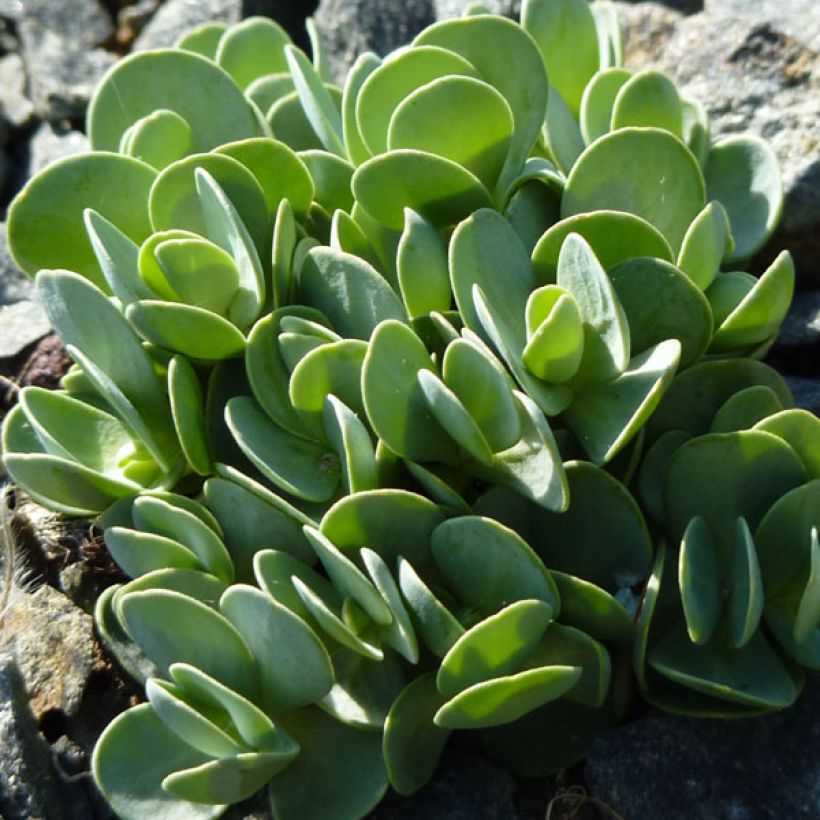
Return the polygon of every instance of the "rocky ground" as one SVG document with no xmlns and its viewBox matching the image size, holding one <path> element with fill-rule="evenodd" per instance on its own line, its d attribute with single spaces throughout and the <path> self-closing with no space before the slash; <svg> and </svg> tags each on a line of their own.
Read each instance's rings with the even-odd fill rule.
<svg viewBox="0 0 820 820">
<path fill-rule="evenodd" d="M 820 681 L 812 680 L 797 706 L 782 715 L 737 722 L 693 720 L 648 711 L 595 744 L 585 763 L 554 781 L 519 782 L 474 754 L 468 742 L 449 751 L 434 781 L 411 800 L 388 797 L 373 815 L 374 820 L 532 820 L 544 817 L 553 798 L 551 818 L 612 816 L 576 799 L 579 788 L 627 819 L 759 820 L 820 817 Z M 754 132 L 771 141 L 781 160 L 787 194 L 782 227 L 755 262 L 759 269 L 783 246 L 796 256 L 801 289 L 769 360 L 787 377 L 799 405 L 820 412 L 820 8 L 815 0 L 706 0 L 669 0 L 663 3 L 618 3 L 627 38 L 628 66 L 659 66 L 708 107 L 716 134 Z M 0 818 L 93 819 L 111 816 L 88 776 L 88 753 L 108 719 L 139 696 L 105 657 L 95 639 L 90 613 L 99 590 L 119 577 L 88 522 L 62 522 L 22 498 L 7 495 L 0 510 L 4 529 L 22 548 L 38 587 L 16 593 L 0 634 Z M 105 70 L 127 51 L 169 45 L 181 31 L 207 20 L 234 22 L 252 13 L 273 16 L 304 44 L 303 17 L 314 12 L 340 77 L 357 52 L 368 48 L 384 54 L 435 20 L 460 13 L 467 0 L 320 0 L 265 0 L 0 0 L 0 216 L 26 179 L 49 162 L 86 148 L 82 117 L 94 85 Z M 67 362 L 26 277 L 16 269 L 7 252 L 4 226 L 0 226 L 0 411 L 12 403 L 18 384 L 54 385 Z M 264 805 L 251 803 L 232 809 L 231 818 L 264 818 Z M 483 0 L 502 14 L 517 12 L 517 0 Z"/>
</svg>

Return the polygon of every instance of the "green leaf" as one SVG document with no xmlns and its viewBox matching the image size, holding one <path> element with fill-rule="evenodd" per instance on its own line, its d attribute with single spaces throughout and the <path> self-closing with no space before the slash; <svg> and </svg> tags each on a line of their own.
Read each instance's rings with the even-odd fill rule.
<svg viewBox="0 0 820 820">
<path fill-rule="evenodd" d="M 728 618 L 732 644 L 736 650 L 746 645 L 758 629 L 764 605 L 764 593 L 760 568 L 753 538 L 745 519 L 741 517 L 737 519 L 730 551 L 730 594 L 728 606 Z"/>
<path fill-rule="evenodd" d="M 490 85 L 472 77 L 450 75 L 435 79 L 408 94 L 391 115 L 387 138 L 388 150 L 413 149 L 427 152 L 452 160 L 470 171 L 491 190 L 504 164 L 513 135 L 513 115 L 504 97 Z M 441 118 L 444 111 L 451 127 L 441 128 Z"/>
<path fill-rule="evenodd" d="M 298 155 L 307 168 L 315 186 L 314 198 L 316 202 L 330 212 L 340 209 L 347 211 L 351 209 L 354 201 L 351 186 L 351 181 L 354 170 L 353 166 L 345 159 L 326 151 L 312 149 L 301 151 Z"/>
<path fill-rule="evenodd" d="M 493 519 L 474 516 L 466 516 L 445 521 L 434 530 L 431 541 L 432 552 L 439 570 L 460 602 L 476 608 L 486 615 L 491 615 L 514 601 L 529 598 L 544 601 L 550 608 L 556 618 L 560 608 L 560 601 L 556 587 L 549 573 L 537 555 L 519 535 Z"/>
<path fill-rule="evenodd" d="M 609 0 L 593 0 L 590 6 L 595 21 L 599 43 L 599 60 L 601 69 L 622 66 L 624 58 L 621 31 L 619 25 L 617 7 Z"/>
<path fill-rule="evenodd" d="M 174 47 L 199 54 L 212 60 L 215 58 L 220 39 L 226 31 L 228 26 L 224 23 L 211 22 L 197 26 L 182 34 L 174 43 Z"/>
<path fill-rule="evenodd" d="M 754 425 L 755 429 L 759 429 L 773 434 L 784 440 L 795 452 L 800 458 L 811 480 L 820 478 L 820 419 L 808 411 L 801 409 L 792 409 L 781 411 L 762 419 Z"/>
<path fill-rule="evenodd" d="M 168 391 L 175 428 L 184 454 L 191 468 L 200 475 L 207 476 L 212 472 L 212 464 L 206 426 L 204 400 L 199 379 L 191 364 L 184 357 L 176 356 L 171 361 L 168 371 Z"/>
<path fill-rule="evenodd" d="M 126 317 L 143 338 L 159 347 L 197 359 L 206 360 L 216 360 L 234 357 L 242 353 L 245 347 L 245 337 L 231 322 L 208 310 L 191 305 L 150 300 L 131 303 L 126 312 Z"/>
<path fill-rule="evenodd" d="M 678 581 L 688 634 L 694 644 L 701 645 L 708 644 L 714 633 L 724 609 L 721 591 L 722 581 L 715 539 L 707 522 L 701 516 L 695 516 L 689 522 L 681 540 L 678 569 Z"/>
<path fill-rule="evenodd" d="M 284 49 L 286 60 L 304 111 L 313 129 L 326 150 L 341 157 L 345 156 L 340 113 L 319 75 L 301 50 L 292 45 L 287 45 Z"/>
<path fill-rule="evenodd" d="M 746 429 L 756 426 L 757 422 L 779 412 L 783 409 L 776 393 L 769 387 L 762 385 L 755 385 L 741 390 L 736 393 L 724 403 L 715 415 L 710 432 L 715 433 L 723 433 Z"/>
<path fill-rule="evenodd" d="M 654 669 L 677 683 L 720 699 L 765 709 L 782 709 L 792 704 L 799 693 L 794 681 L 765 637 L 758 631 L 742 649 L 726 650 L 713 645 L 698 647 L 691 646 L 682 624 L 669 630 L 649 652 L 649 663 Z"/>
<path fill-rule="evenodd" d="M 794 625 L 794 643 L 801 644 L 807 642 L 812 632 L 816 632 L 820 621 L 820 541 L 818 537 L 818 530 L 815 526 L 811 531 L 810 572 L 796 613 Z"/>
<path fill-rule="evenodd" d="M 159 170 L 195 151 L 193 136 L 189 125 L 177 112 L 165 109 L 160 109 L 139 119 L 122 137 L 127 140 L 126 150 L 121 152 L 143 161 Z"/>
<path fill-rule="evenodd" d="M 272 776 L 290 764 L 292 757 L 271 753 L 250 752 L 213 760 L 199 766 L 170 774 L 163 781 L 163 788 L 170 793 L 182 798 L 204 803 L 232 803 L 247 799 L 268 783 Z"/>
<path fill-rule="evenodd" d="M 569 234 L 562 245 L 557 268 L 557 284 L 573 296 L 583 323 L 583 352 L 573 384 L 578 387 L 609 381 L 620 375 L 627 368 L 630 357 L 630 336 L 627 318 L 609 279 L 588 243 L 579 234 Z"/>
<path fill-rule="evenodd" d="M 158 666 L 161 674 L 165 674 L 172 663 L 189 663 L 228 686 L 246 695 L 254 695 L 256 688 L 256 672 L 252 655 L 240 634 L 225 618 L 204 604 L 178 592 L 157 589 L 130 593 L 122 596 L 120 604 L 125 627 L 129 634 Z M 174 624 L 173 631 L 167 628 L 170 623 Z"/>
<path fill-rule="evenodd" d="M 367 546 L 377 551 L 382 558 L 392 566 L 399 555 L 421 567 L 431 565 L 430 538 L 432 531 L 444 520 L 444 514 L 435 504 L 422 496 L 399 489 L 377 489 L 345 497 L 334 504 L 322 519 L 320 531 L 344 553 L 356 552 L 362 547 Z"/>
<path fill-rule="evenodd" d="M 404 213 L 404 227 L 398 249 L 396 262 L 401 293 L 408 315 L 413 318 L 435 311 L 447 311 L 450 307 L 452 299 L 450 287 L 446 245 L 437 231 L 421 216 L 408 207 Z"/>
<path fill-rule="evenodd" d="M 220 609 L 242 636 L 254 656 L 259 672 L 259 689 L 265 711 L 275 716 L 312 703 L 326 695 L 333 683 L 333 669 L 326 649 L 311 628 L 295 614 L 262 591 L 246 585 L 233 585 L 223 596 L 220 602 Z"/>
<path fill-rule="evenodd" d="M 687 274 L 701 290 L 706 290 L 718 274 L 722 260 L 734 248 L 734 241 L 731 233 L 728 214 L 722 205 L 716 201 L 710 201 L 693 221 L 687 230 L 677 260 L 677 267 Z"/>
<path fill-rule="evenodd" d="M 342 125 L 346 154 L 352 163 L 357 166 L 369 159 L 372 154 L 364 142 L 357 120 L 356 111 L 362 88 L 365 82 L 381 64 L 380 58 L 370 50 L 358 55 L 348 72 L 343 91 L 341 111 L 342 115 Z"/>
<path fill-rule="evenodd" d="M 386 320 L 404 321 L 406 317 L 401 301 L 384 278 L 365 261 L 349 254 L 323 247 L 310 250 L 300 275 L 299 287 L 302 298 L 306 304 L 321 311 L 342 336 L 367 340 L 378 324 Z"/>
<path fill-rule="evenodd" d="M 398 561 L 398 575 L 400 589 L 412 613 L 416 627 L 423 642 L 436 656 L 443 658 L 464 633 L 464 628 L 428 587 L 408 561 L 400 557 Z"/>
<path fill-rule="evenodd" d="M 235 565 L 237 578 L 245 580 L 251 576 L 253 557 L 260 548 L 259 532 L 265 534 L 264 543 L 276 544 L 278 548 L 285 551 L 306 562 L 311 562 L 313 554 L 302 532 L 303 522 L 295 520 L 283 509 L 272 504 L 267 500 L 249 489 L 225 479 L 213 477 L 206 481 L 203 489 L 206 502 L 217 518 L 224 532 L 224 538 Z"/>
<path fill-rule="evenodd" d="M 353 493 L 375 489 L 379 483 L 374 449 L 369 431 L 355 412 L 333 395 L 329 395 L 325 398 L 323 414 L 323 425 L 328 441 L 335 450 L 340 460 L 343 484 L 348 493 Z"/>
<path fill-rule="evenodd" d="M 762 342 L 776 334 L 788 311 L 794 291 L 795 279 L 794 264 L 788 251 L 782 251 L 755 284 L 716 329 L 709 352 L 727 352 Z"/>
<path fill-rule="evenodd" d="M 319 137 L 308 117 L 297 90 L 294 90 L 277 99 L 267 110 L 265 118 L 274 137 L 287 144 L 295 151 L 318 149 L 328 150 Z M 341 103 L 341 92 L 333 85 L 325 84 L 324 88 L 330 99 L 332 105 L 337 109 Z"/>
<path fill-rule="evenodd" d="M 552 85 L 549 92 L 545 119 L 542 131 L 542 135 L 548 154 L 554 159 L 557 166 L 564 174 L 568 174 L 585 147 L 583 136 L 573 114 L 560 94 Z"/>
<path fill-rule="evenodd" d="M 562 696 L 577 683 L 581 675 L 581 668 L 573 666 L 549 666 L 536 669 L 526 670 L 516 674 L 479 683 L 461 692 L 439 709 L 434 719 L 437 726 L 452 729 L 470 729 L 490 727 L 512 722 L 542 705 Z"/>
<path fill-rule="evenodd" d="M 592 460 L 601 464 L 607 463 L 637 434 L 653 413 L 674 375 L 680 359 L 681 345 L 677 339 L 669 339 L 632 358 L 625 372 L 607 384 L 591 385 L 578 391 L 572 404 L 565 413 L 565 421 L 578 437 Z"/>
<path fill-rule="evenodd" d="M 577 117 L 584 88 L 599 68 L 599 45 L 595 19 L 586 0 L 554 0 L 545 3 L 534 0 L 524 0 L 521 11 L 521 25 L 534 39 L 540 50 L 551 85 L 555 87 L 569 106 L 573 115 Z"/>
<path fill-rule="evenodd" d="M 201 571 L 205 569 L 197 557 L 192 551 L 175 540 L 162 536 L 119 527 L 112 527 L 105 530 L 105 544 L 118 566 L 131 578 L 139 577 L 153 571 L 169 568 L 193 569 Z"/>
<path fill-rule="evenodd" d="M 150 495 L 143 495 L 134 502 L 132 509 L 132 516 L 135 526 L 141 530 L 154 533 L 178 541 L 194 553 L 205 568 L 226 583 L 231 583 L 234 578 L 234 569 L 230 556 L 218 535 L 197 516 L 187 510 Z"/>
<path fill-rule="evenodd" d="M 756 528 L 765 513 L 778 498 L 806 481 L 804 468 L 793 450 L 774 435 L 758 431 L 746 430 L 732 433 L 704 435 L 683 444 L 671 459 L 665 485 L 665 502 L 667 527 L 673 539 L 678 539 L 693 516 L 699 515 L 706 519 L 715 536 L 720 556 L 727 559 L 735 534 L 736 519 L 743 516 L 751 528 Z"/>
<path fill-rule="evenodd" d="M 224 812 L 226 806 L 208 806 L 179 799 L 164 791 L 161 785 L 167 775 L 179 770 L 204 763 L 209 758 L 197 751 L 164 726 L 149 704 L 142 704 L 118 715 L 106 728 L 96 745 L 92 760 L 92 769 L 96 783 L 115 812 L 125 820 L 138 820 L 148 813 L 160 820 L 211 820 Z M 135 754 L 141 757 L 140 765 L 134 766 Z"/>
<path fill-rule="evenodd" d="M 409 207 L 420 214 L 437 228 L 444 228 L 453 225 L 477 209 L 490 206 L 491 200 L 489 192 L 475 175 L 452 160 L 419 150 L 403 149 L 376 156 L 363 163 L 355 172 L 352 182 L 353 193 L 358 203 L 374 218 L 388 228 L 399 231 L 403 228 L 404 209 Z"/>
<path fill-rule="evenodd" d="M 90 208 L 97 212 L 131 240 L 140 244 L 152 230 L 145 202 L 156 175 L 155 169 L 138 160 L 114 154 L 92 152 L 62 159 L 31 179 L 14 200 L 8 212 L 8 241 L 13 259 L 22 270 L 32 277 L 41 269 L 67 268 L 80 274 L 107 291 L 108 285 L 84 226 L 84 211 Z"/>
<path fill-rule="evenodd" d="M 733 251 L 726 256 L 725 262 L 732 263 L 747 259 L 763 246 L 779 222 L 783 206 L 783 189 L 776 155 L 768 143 L 758 137 L 744 135 L 725 138 L 710 148 L 704 168 L 709 200 L 718 200 L 727 212 L 735 243 Z"/>
<path fill-rule="evenodd" d="M 159 109 L 175 111 L 189 124 L 197 151 L 206 151 L 231 141 L 259 135 L 259 127 L 253 111 L 230 76 L 208 59 L 192 52 L 180 50 L 139 52 L 121 60 L 107 73 L 94 93 L 87 113 L 87 128 L 93 150 L 116 151 L 123 133 L 137 120 Z M 117 187 L 123 186 L 122 179 L 116 179 Z"/>
<path fill-rule="evenodd" d="M 651 127 L 663 129 L 678 137 L 683 137 L 683 119 L 682 102 L 675 85 L 665 74 L 655 70 L 646 70 L 633 75 L 619 90 L 613 104 L 611 122 L 611 130 L 634 126 Z"/>
<path fill-rule="evenodd" d="M 633 640 L 635 630 L 632 616 L 623 605 L 612 596 L 598 586 L 582 579 L 551 569 L 551 576 L 558 590 L 561 602 L 560 623 L 574 627 L 603 642 L 629 642 Z"/>
<path fill-rule="evenodd" d="M 512 603 L 474 626 L 462 635 L 450 649 L 442 661 L 436 677 L 436 686 L 443 697 L 450 698 L 473 685 L 518 671 L 543 636 L 552 617 L 552 608 L 541 600 L 525 599 Z"/>
<path fill-rule="evenodd" d="M 137 268 L 139 248 L 134 242 L 114 225 L 93 209 L 87 208 L 83 213 L 83 222 L 94 252 L 110 291 L 124 306 L 139 298 L 150 298 L 151 292 L 140 279 Z"/>
<path fill-rule="evenodd" d="M 585 212 L 608 209 L 630 212 L 645 219 L 661 231 L 675 252 L 679 251 L 687 228 L 706 203 L 704 181 L 697 161 L 685 145 L 671 133 L 655 128 L 624 128 L 601 137 L 587 148 L 575 164 L 568 178 L 561 208 L 562 218 Z"/>
<path fill-rule="evenodd" d="M 637 257 L 655 257 L 671 263 L 674 259 L 669 243 L 655 227 L 645 220 L 633 214 L 614 210 L 597 210 L 590 213 L 577 214 L 555 223 L 542 235 L 532 252 L 532 263 L 536 281 L 540 284 L 555 284 L 560 251 L 567 236 L 571 233 L 577 233 L 587 241 L 604 269 L 608 271 L 621 262 Z"/>
<path fill-rule="evenodd" d="M 506 99 L 511 109 L 516 126 L 506 163 L 497 188 L 502 191 L 516 177 L 527 159 L 543 122 L 547 103 L 548 85 L 541 56 L 533 40 L 516 24 L 511 21 L 495 15 L 481 15 L 439 22 L 421 32 L 413 42 L 413 50 L 420 46 L 437 46 L 455 52 L 470 62 L 476 69 L 479 77 L 497 89 Z"/>
<path fill-rule="evenodd" d="M 283 490 L 304 500 L 320 502 L 329 500 L 336 491 L 339 479 L 339 459 L 324 446 L 292 435 L 274 424 L 253 399 L 246 396 L 239 396 L 229 400 L 226 406 L 226 423 L 243 452 L 262 473 L 267 478 Z"/>
<path fill-rule="evenodd" d="M 178 592 L 203 603 L 215 610 L 218 608 L 218 602 L 228 585 L 214 576 L 206 572 L 201 567 L 196 569 L 176 568 L 166 568 L 153 571 L 134 579 L 120 589 L 114 601 L 114 610 L 119 611 L 119 603 L 123 595 L 133 592 L 158 589 Z M 133 532 L 142 536 L 146 534 Z"/>
<path fill-rule="evenodd" d="M 411 795 L 424 786 L 432 776 L 451 732 L 434 725 L 433 718 L 444 703 L 435 685 L 435 677 L 431 671 L 415 679 L 406 687 L 392 705 L 384 725 L 383 754 L 391 786 L 401 795 Z"/>
<path fill-rule="evenodd" d="M 424 345 L 407 326 L 396 320 L 387 320 L 379 324 L 372 335 L 362 374 L 362 392 L 368 418 L 376 434 L 396 453 L 411 460 L 426 461 L 452 461 L 455 447 L 449 437 L 434 419 L 416 375 L 422 370 L 436 371 Z"/>
<path fill-rule="evenodd" d="M 337 721 L 314 707 L 291 714 L 284 721 L 285 728 L 300 744 L 301 752 L 294 762 L 271 781 L 268 790 L 272 811 L 277 820 L 351 820 L 367 815 L 381 799 L 388 785 L 387 776 L 381 752 L 381 739 L 378 733 L 358 730 Z"/>
<path fill-rule="evenodd" d="M 447 346 L 442 363 L 442 376 L 444 382 L 460 400 L 478 426 L 494 453 L 513 446 L 520 438 L 522 427 L 521 419 L 511 389 L 510 379 L 495 358 L 474 343 L 458 338 Z"/>
<path fill-rule="evenodd" d="M 277 140 L 259 137 L 234 142 L 219 146 L 214 152 L 234 158 L 251 172 L 262 189 L 269 212 L 275 213 L 283 200 L 287 199 L 295 212 L 301 216 L 306 213 L 314 197 L 314 181 L 304 159 L 298 155 L 286 144 Z"/>
<path fill-rule="evenodd" d="M 642 352 L 667 339 L 677 339 L 681 344 L 681 369 L 697 362 L 706 351 L 712 337 L 712 312 L 708 301 L 695 284 L 676 267 L 660 259 L 641 257 L 622 262 L 611 269 L 608 274 L 615 292 L 627 318 L 632 352 Z"/>
<path fill-rule="evenodd" d="M 582 135 L 588 144 L 607 133 L 611 130 L 612 115 L 614 103 L 620 89 L 632 76 L 631 72 L 623 68 L 607 67 L 595 74 L 586 86 L 580 101 L 579 119 Z"/>
<path fill-rule="evenodd" d="M 471 63 L 451 50 L 429 46 L 418 46 L 396 52 L 387 60 L 371 69 L 369 76 L 361 83 L 355 106 L 355 120 L 363 145 L 370 156 L 383 153 L 388 150 L 388 130 L 391 118 L 398 107 L 412 92 L 430 82 L 444 76 L 461 76 L 478 77 L 477 73 Z"/>
<path fill-rule="evenodd" d="M 284 47 L 291 43 L 290 37 L 275 21 L 266 17 L 252 17 L 231 26 L 221 39 L 215 57 L 216 63 L 231 75 L 238 86 L 245 91 L 254 79 L 267 75 L 287 71 L 287 64 L 284 54 Z"/>
</svg>

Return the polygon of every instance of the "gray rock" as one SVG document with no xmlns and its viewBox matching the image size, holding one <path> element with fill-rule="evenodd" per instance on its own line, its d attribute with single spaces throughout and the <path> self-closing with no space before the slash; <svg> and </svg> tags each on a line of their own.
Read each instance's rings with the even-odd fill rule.
<svg viewBox="0 0 820 820">
<path fill-rule="evenodd" d="M 811 346 L 820 342 L 820 290 L 797 292 L 779 333 L 777 344 L 777 348 L 791 348 Z"/>
<path fill-rule="evenodd" d="M 390 0 L 322 0 L 314 16 L 327 50 L 333 74 L 338 83 L 342 83 L 349 68 L 357 56 L 368 49 L 382 56 L 399 46 L 407 43 L 424 28 L 436 21 L 433 0 L 409 0 L 400 4 Z"/>
<path fill-rule="evenodd" d="M 476 2 L 480 2 L 493 13 L 503 15 L 518 20 L 520 14 L 521 0 L 434 0 L 434 8 L 437 21 L 461 16 L 466 8 Z"/>
<path fill-rule="evenodd" d="M 306 13 L 307 2 L 293 2 L 289 0 L 165 0 L 134 42 L 134 51 L 171 46 L 180 36 L 190 29 L 208 22 L 235 23 L 246 17 L 256 15 L 274 18 L 292 32 L 300 27 Z"/>
<path fill-rule="evenodd" d="M 679 820 L 796 820 L 820 817 L 820 768 L 817 764 L 817 751 L 820 746 L 820 680 L 813 676 L 797 704 L 781 713 L 760 718 L 731 721 L 686 718 L 653 712 L 648 716 L 595 741 L 587 758 L 585 774 L 591 793 L 628 818 Z"/>
<path fill-rule="evenodd" d="M 78 713 L 89 678 L 101 668 L 101 658 L 94 638 L 92 618 L 73 604 L 63 595 L 48 585 L 43 585 L 33 593 L 21 592 L 14 596 L 6 616 L 6 624 L 3 635 L 15 657 L 23 679 L 32 712 L 38 720 L 50 713 L 59 713 L 68 720 Z"/>
<path fill-rule="evenodd" d="M 13 126 L 18 127 L 26 124 L 34 114 L 34 106 L 26 93 L 27 79 L 22 59 L 19 54 L 11 53 L 0 58 L 0 116 Z"/>
<path fill-rule="evenodd" d="M 113 35 L 113 23 L 108 13 L 97 0 L 35 0 L 23 4 L 17 24 L 24 60 L 36 113 L 44 119 L 53 120 L 81 117 L 94 88 L 103 74 L 116 60 L 115 56 L 99 47 Z"/>
<path fill-rule="evenodd" d="M 379 806 L 369 816 L 369 820 L 417 820 L 424 817 L 440 820 L 512 820 L 519 816 L 514 802 L 515 782 L 511 775 L 493 764 L 455 749 L 448 749 L 445 753 L 433 778 L 425 787 L 409 798 L 403 798 L 391 792 Z"/>
<path fill-rule="evenodd" d="M 0 359 L 14 357 L 24 349 L 49 333 L 51 328 L 50 323 L 42 307 L 38 302 L 29 300 L 21 300 L 10 305 L 0 306 Z"/>
<path fill-rule="evenodd" d="M 89 150 L 89 140 L 83 133 L 54 126 L 49 123 L 42 123 L 34 134 L 29 144 L 29 154 L 28 175 L 33 176 L 41 170 L 59 159 Z"/>
<path fill-rule="evenodd" d="M 0 655 L 0 815 L 9 820 L 71 820 L 91 817 L 84 792 L 79 784 L 69 782 L 57 775 L 51 762 L 51 750 L 42 735 L 38 732 L 34 717 L 28 706 L 25 685 L 13 657 L 5 653 Z"/>
<path fill-rule="evenodd" d="M 779 249 L 787 246 L 795 257 L 799 277 L 804 284 L 820 284 L 820 54 L 768 23 L 758 23 L 757 13 L 732 16 L 727 11 L 702 13 L 685 17 L 650 3 L 626 9 L 627 65 L 636 68 L 653 66 L 668 73 L 680 86 L 683 94 L 701 100 L 710 114 L 713 138 L 742 133 L 756 134 L 770 141 L 780 161 L 786 196 L 782 222 L 775 236 L 761 254 L 761 262 L 772 258 Z"/>
<path fill-rule="evenodd" d="M 757 0 L 751 9 L 748 0 L 706 0 L 706 8 L 710 13 L 741 18 L 752 16 L 756 22 L 767 22 L 780 31 L 799 41 L 815 51 L 820 51 L 820 16 L 816 0 Z"/>
<path fill-rule="evenodd" d="M 5 223 L 0 223 L 0 359 L 16 356 L 25 348 L 50 332 L 50 323 L 36 296 L 33 281 L 20 271 L 12 259 L 8 250 Z"/>
<path fill-rule="evenodd" d="M 820 378 L 812 378 L 789 376 L 784 377 L 794 397 L 795 406 L 801 408 L 808 410 L 820 416 Z"/>
</svg>

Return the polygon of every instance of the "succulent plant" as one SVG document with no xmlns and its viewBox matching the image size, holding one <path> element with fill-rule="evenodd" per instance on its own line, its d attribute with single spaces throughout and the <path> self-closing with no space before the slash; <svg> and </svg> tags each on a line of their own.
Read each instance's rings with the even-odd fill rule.
<svg viewBox="0 0 820 820">
<path fill-rule="evenodd" d="M 95 781 L 121 817 L 213 817 L 266 785 L 276 819 L 365 816 L 389 787 L 408 795 L 428 781 L 453 730 L 478 730 L 487 753 L 523 775 L 543 775 L 581 758 L 591 737 L 628 717 L 633 687 L 660 707 L 697 714 L 740 715 L 784 708 L 800 693 L 804 668 L 820 669 L 819 427 L 816 417 L 794 408 L 787 387 L 762 359 L 786 314 L 794 287 L 794 265 L 784 251 L 758 279 L 741 269 L 773 232 L 783 203 L 776 161 L 765 142 L 741 136 L 712 144 L 705 110 L 659 73 L 626 71 L 612 4 L 579 0 L 527 0 L 520 25 L 472 7 L 464 18 L 438 23 L 386 58 L 361 54 L 342 89 L 331 84 L 315 27 L 312 62 L 271 19 L 202 26 L 168 49 L 125 57 L 101 82 L 87 115 L 92 151 L 54 164 L 29 182 L 10 207 L 9 234 L 13 257 L 35 280 L 47 313 L 75 362 L 55 392 L 26 387 L 2 426 L 4 461 L 13 479 L 41 503 L 67 514 L 97 516 L 113 558 L 131 579 L 100 596 L 95 619 L 104 644 L 145 689 L 147 701 L 115 719 L 93 754 Z"/>
</svg>

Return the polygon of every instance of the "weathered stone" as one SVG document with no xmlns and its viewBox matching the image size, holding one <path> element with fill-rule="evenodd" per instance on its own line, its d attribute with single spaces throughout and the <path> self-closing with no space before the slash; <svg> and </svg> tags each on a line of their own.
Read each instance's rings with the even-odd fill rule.
<svg viewBox="0 0 820 820">
<path fill-rule="evenodd" d="M 42 123 L 33 136 L 29 145 L 29 156 L 28 173 L 30 177 L 35 175 L 44 168 L 60 159 L 89 150 L 89 141 L 86 135 L 78 131 L 69 130 L 47 123 Z"/>
<path fill-rule="evenodd" d="M 333 74 L 338 83 L 342 83 L 349 68 L 357 56 L 365 51 L 373 51 L 382 56 L 399 46 L 407 43 L 424 28 L 435 21 L 433 0 L 412 0 L 399 4 L 389 0 L 321 0 L 315 18 L 327 50 Z"/>
<path fill-rule="evenodd" d="M 44 119 L 53 120 L 76 118 L 82 116 L 94 88 L 102 75 L 115 61 L 115 56 L 99 48 L 113 33 L 113 24 L 108 13 L 97 0 L 33 0 L 22 5 L 17 25 L 22 47 L 22 55 L 28 75 L 31 93 L 36 113 Z"/>
<path fill-rule="evenodd" d="M 23 300 L 10 305 L 0 306 L 0 359 L 13 357 L 30 345 L 50 332 L 51 325 L 41 305 L 37 301 Z"/>
<path fill-rule="evenodd" d="M 706 0 L 706 10 L 716 15 L 726 15 L 743 19 L 753 16 L 755 22 L 768 22 L 774 27 L 816 51 L 820 51 L 820 16 L 816 0 L 756 0 L 752 8 L 747 0 Z"/>
<path fill-rule="evenodd" d="M 70 719 L 79 710 L 89 677 L 100 668 L 101 660 L 94 636 L 92 618 L 77 607 L 63 595 L 46 584 L 32 593 L 21 593 L 14 598 L 7 613 L 4 636 L 16 658 L 34 716 L 39 720 L 49 712 L 58 712 Z"/>
<path fill-rule="evenodd" d="M 592 793 L 627 818 L 663 818 L 667 820 L 778 820 L 820 817 L 820 773 L 816 751 L 820 746 L 820 682 L 815 675 L 808 683 L 804 693 L 794 706 L 777 715 L 733 721 L 707 720 L 668 715 L 656 712 L 595 741 L 587 758 L 585 774 Z"/>
<path fill-rule="evenodd" d="M 798 292 L 795 295 L 793 302 L 781 328 L 777 342 L 777 348 L 787 348 L 806 347 L 820 343 L 820 290 Z"/>
<path fill-rule="evenodd" d="M 816 414 L 820 414 L 820 378 L 812 378 L 785 376 L 786 381 L 793 394 L 796 407 L 802 408 L 810 411 Z"/>
<path fill-rule="evenodd" d="M 7 305 L 25 299 L 34 299 L 34 281 L 21 271 L 12 258 L 8 248 L 6 223 L 0 223 L 0 305 Z"/>
<path fill-rule="evenodd" d="M 512 820 L 518 816 L 514 800 L 515 783 L 511 775 L 488 761 L 454 749 L 447 749 L 434 777 L 425 787 L 410 797 L 404 798 L 391 792 L 370 816 L 371 820 L 414 820 L 425 817 L 441 820 Z"/>
<path fill-rule="evenodd" d="M 13 126 L 18 127 L 26 124 L 32 118 L 34 111 L 33 104 L 26 94 L 27 79 L 22 59 L 19 54 L 11 53 L 0 58 L 0 116 Z"/>
<path fill-rule="evenodd" d="M 309 2 L 282 0 L 165 0 L 137 38 L 134 44 L 135 51 L 170 46 L 183 34 L 190 29 L 208 22 L 235 23 L 246 17 L 256 15 L 274 18 L 298 38 L 302 33 L 302 22 L 309 11 Z"/>
<path fill-rule="evenodd" d="M 687 18 L 648 2 L 628 9 L 621 3 L 627 30 L 627 64 L 633 68 L 655 67 L 666 72 L 679 84 L 683 95 L 700 100 L 710 113 L 713 139 L 740 133 L 756 134 L 770 141 L 781 164 L 786 201 L 780 228 L 760 256 L 763 264 L 786 246 L 795 256 L 799 279 L 805 284 L 820 282 L 820 54 L 775 26 L 747 13 L 733 16 L 726 11 L 708 11 Z M 798 20 L 800 2 L 784 6 L 794 9 Z M 734 6 L 727 2 L 724 7 L 730 11 Z M 815 35 L 806 36 L 814 44 Z M 716 1 L 713 8 L 723 7 Z"/>
<path fill-rule="evenodd" d="M 38 732 L 34 717 L 29 709 L 25 685 L 13 657 L 7 652 L 0 655 L 0 815 L 8 820 L 78 820 L 92 816 L 82 787 L 58 776 L 52 764 L 51 750 L 42 735 Z"/>
<path fill-rule="evenodd" d="M 466 8 L 473 4 L 477 0 L 434 0 L 434 8 L 437 21 L 438 20 L 460 17 Z M 521 0 L 480 0 L 481 4 L 493 13 L 503 15 L 518 20 L 520 14 Z"/>
</svg>

